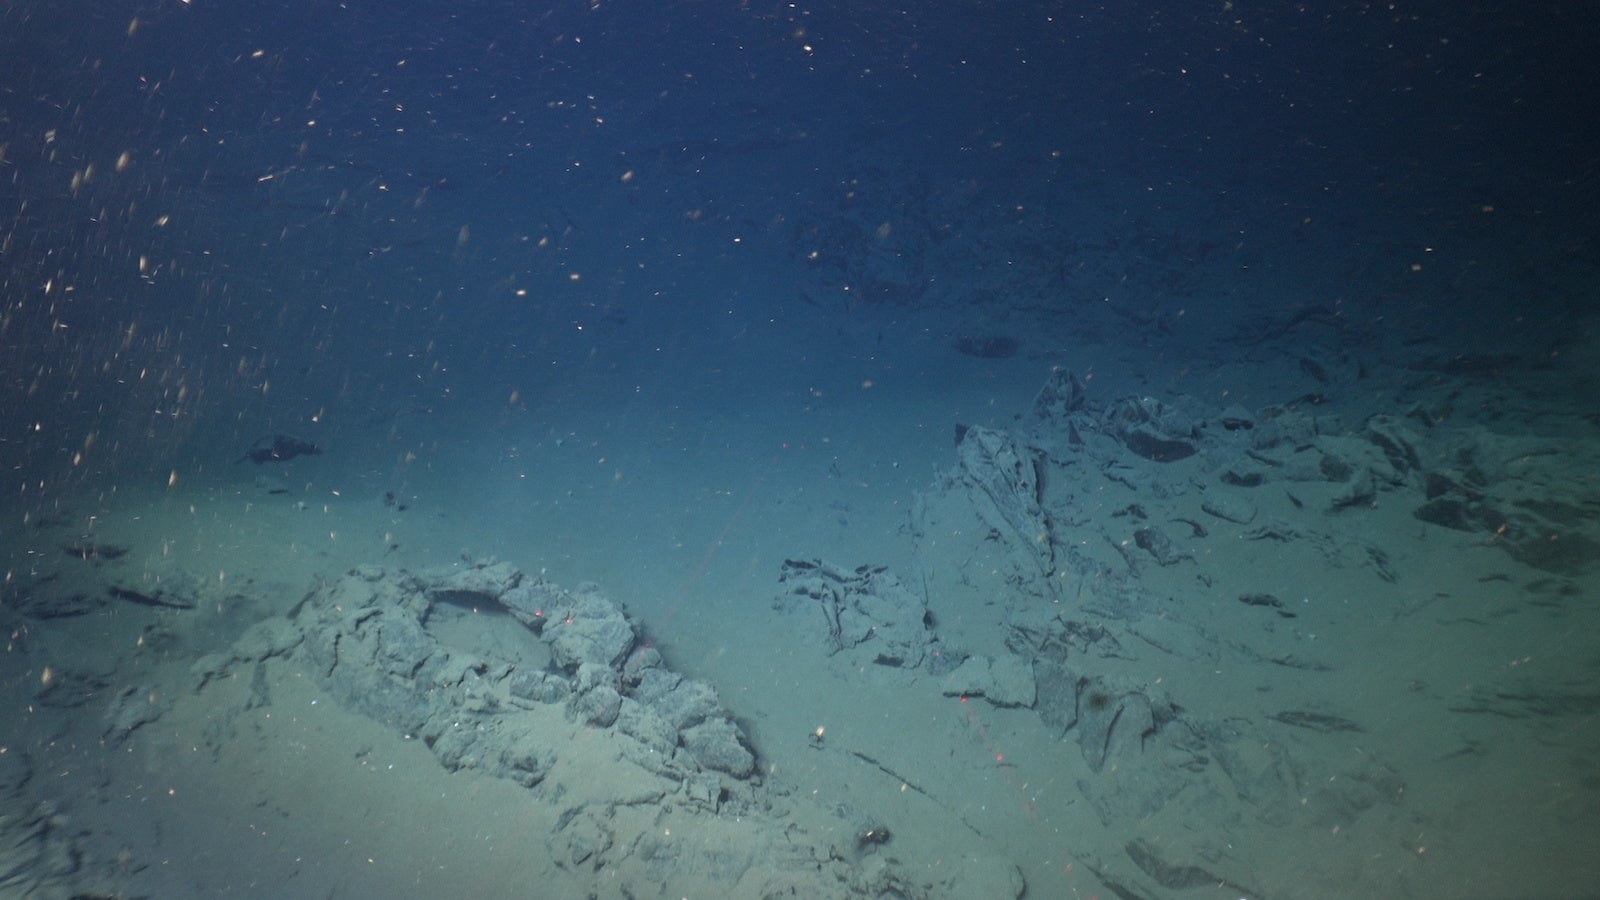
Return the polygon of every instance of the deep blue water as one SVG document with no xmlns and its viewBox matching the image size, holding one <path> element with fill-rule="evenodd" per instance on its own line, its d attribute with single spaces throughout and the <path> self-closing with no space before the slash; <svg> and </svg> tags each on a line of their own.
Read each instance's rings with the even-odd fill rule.
<svg viewBox="0 0 1600 900">
<path fill-rule="evenodd" d="M 1588 298 L 1556 265 L 1592 266 L 1596 23 L 1580 5 L 1341 4 L 1253 11 L 1220 4 L 825 6 L 697 3 L 642 9 L 621 5 L 168 4 L 145 7 L 12 5 L 5 13 L 7 402 L 24 406 L 7 451 L 41 463 L 73 438 L 27 430 L 62 397 L 147 405 L 113 382 L 138 371 L 196 368 L 194 389 L 270 377 L 307 395 L 334 379 L 410 375 L 403 361 L 446 364 L 461 384 L 503 380 L 508 361 L 587 358 L 592 345 L 565 332 L 584 316 L 630 320 L 624 341 L 695 340 L 793 306 L 797 290 L 832 291 L 853 274 L 824 268 L 851 249 L 817 223 L 854 202 L 882 218 L 910 207 L 900 193 L 970 184 L 984 213 L 1036 220 L 1039 244 L 1016 252 L 1067 257 L 1087 242 L 1163 242 L 1167 253 L 1226 252 L 1240 293 L 1273 269 L 1392 320 L 1418 312 L 1442 341 L 1477 342 L 1530 302 L 1473 277 L 1529 232 L 1552 248 L 1538 268 L 1528 350 L 1539 353 Z M 1151 273 L 1111 271 L 1081 273 L 1071 293 L 1149 303 L 1173 288 Z M 901 292 L 862 300 L 910 317 L 933 281 L 959 278 L 934 262 L 896 273 Z M 937 238 L 970 243 L 986 222 L 933 216 L 921 235 L 897 230 L 888 254 L 907 257 Z M 783 266 L 784 289 L 750 297 L 765 265 Z M 1333 253 L 1347 254 L 1359 271 L 1326 272 Z M 698 291 L 709 279 L 726 280 L 733 299 Z M 633 344 L 599 363 L 626 369 Z"/>
</svg>

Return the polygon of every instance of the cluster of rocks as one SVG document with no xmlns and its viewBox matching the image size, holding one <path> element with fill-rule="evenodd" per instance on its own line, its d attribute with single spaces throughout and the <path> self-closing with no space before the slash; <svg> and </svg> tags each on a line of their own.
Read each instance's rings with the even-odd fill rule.
<svg viewBox="0 0 1600 900">
<path fill-rule="evenodd" d="M 1600 558 L 1600 543 L 1587 532 L 1599 513 L 1570 502 L 1575 484 L 1596 482 L 1592 466 L 1568 457 L 1571 451 L 1548 439 L 1504 436 L 1477 427 L 1449 428 L 1450 405 L 1418 402 L 1399 415 L 1374 414 L 1355 424 L 1319 412 L 1316 395 L 1252 411 L 1237 405 L 1213 411 L 1185 397 L 1168 403 L 1147 397 L 1126 397 L 1096 404 L 1088 398 L 1082 384 L 1068 370 L 1056 370 L 1037 396 L 1031 419 L 1018 435 L 966 428 L 961 445 L 974 438 L 980 447 L 1011 444 L 1009 452 L 958 448 L 963 479 L 980 487 L 1004 509 L 1003 521 L 1036 558 L 1045 558 L 1040 535 L 1050 533 L 1042 487 L 1052 470 L 1084 459 L 1107 470 L 1128 466 L 1130 457 L 1164 465 L 1198 457 L 1182 475 L 1199 491 L 1169 485 L 1160 493 L 1198 493 L 1201 517 L 1175 520 L 1197 537 L 1205 536 L 1207 521 L 1258 527 L 1262 537 L 1281 537 L 1294 529 L 1281 521 L 1263 521 L 1260 488 L 1279 487 L 1297 512 L 1334 513 L 1372 507 L 1384 492 L 1398 492 L 1420 521 L 1479 536 L 1526 565 L 1563 575 L 1575 575 Z M 1137 530 L 1134 544 L 1163 566 L 1189 558 L 1158 522 Z M 1032 455 L 1038 477 L 1017 479 L 1012 459 Z M 996 478 L 1009 478 L 1004 491 L 993 490 Z M 1138 480 L 1153 488 L 1157 482 L 1148 473 Z"/>
<path fill-rule="evenodd" d="M 1434 454 L 1439 463 L 1419 473 L 1424 498 L 1413 514 L 1422 521 L 1478 537 L 1498 547 L 1521 563 L 1561 576 L 1578 576 L 1600 561 L 1600 541 L 1589 535 L 1600 513 L 1595 504 L 1578 499 L 1600 492 L 1600 472 L 1595 459 L 1581 456 L 1582 443 L 1494 434 L 1478 428 L 1447 434 Z"/>
<path fill-rule="evenodd" d="M 1296 403 L 1261 410 L 1209 409 L 1187 398 L 1165 401 L 1139 396 L 1097 401 L 1065 370 L 1052 373 L 1030 411 L 1010 427 L 958 427 L 955 461 L 914 504 L 912 524 L 925 581 L 939 611 L 963 617 L 964 629 L 943 637 L 975 651 L 939 685 L 943 691 L 982 696 L 994 705 L 1032 709 L 1052 732 L 1075 746 L 1090 773 L 1123 772 L 1115 781 L 1081 780 L 1077 787 L 1106 824 L 1186 814 L 1180 798 L 1198 793 L 1240 798 L 1241 808 L 1278 826 L 1296 824 L 1281 813 L 1302 803 L 1294 758 L 1311 754 L 1323 734 L 1361 730 L 1360 723 L 1290 696 L 1253 718 L 1242 710 L 1223 718 L 1185 708 L 1182 672 L 1202 670 L 1221 647 L 1255 663 L 1316 671 L 1291 633 L 1274 633 L 1267 615 L 1291 619 L 1296 612 L 1256 584 L 1240 594 L 1240 616 L 1261 616 L 1263 643 L 1213 630 L 1214 601 L 1183 603 L 1168 593 L 1193 584 L 1199 598 L 1217 578 L 1205 571 L 1217 543 L 1304 544 L 1334 564 L 1367 567 L 1392 580 L 1387 555 L 1351 523 L 1382 494 L 1415 486 L 1424 457 L 1415 423 L 1378 416 L 1356 429 L 1338 428 Z M 1120 865 L 1096 871 L 1103 881 L 1142 895 L 1192 880 L 1244 888 L 1247 872 L 1135 848 Z M 1374 761 L 1343 770 L 1335 786 L 1298 808 L 1346 822 L 1377 799 L 1398 803 L 1404 785 L 1390 766 Z M 982 603 L 980 615 L 954 607 Z M 1248 584 L 1248 572 L 1228 575 Z"/>
<path fill-rule="evenodd" d="M 291 615 L 253 625 L 228 654 L 211 654 L 192 667 L 200 685 L 236 664 L 257 662 L 298 649 L 329 690 L 348 706 L 405 734 L 423 739 L 447 769 L 473 768 L 533 786 L 542 782 L 565 745 L 565 734 L 552 732 L 534 712 L 557 710 L 592 727 L 616 731 L 629 758 L 656 774 L 689 784 L 711 804 L 720 793 L 718 778 L 749 779 L 755 771 L 755 757 L 745 737 L 710 684 L 669 671 L 658 651 L 644 643 L 622 609 L 591 584 L 568 590 L 527 575 L 508 562 L 477 562 L 414 573 L 363 566 L 312 593 Z M 446 605 L 469 606 L 505 616 L 510 627 L 519 622 L 536 640 L 531 650 L 516 657 L 481 655 L 439 640 L 428 624 Z"/>
<path fill-rule="evenodd" d="M 1033 671 L 1025 658 L 1010 654 L 995 656 L 971 653 L 941 641 L 934 627 L 934 618 L 924 599 L 913 593 L 896 575 L 883 566 L 865 565 L 850 569 L 821 560 L 790 560 L 784 562 L 780 576 L 781 591 L 774 601 L 774 609 L 802 620 L 798 633 L 820 646 L 824 655 L 842 654 L 854 671 L 871 665 L 878 673 L 925 671 L 939 678 L 944 695 L 982 697 L 994 705 L 1004 707 L 1033 707 L 1037 691 Z"/>
<path fill-rule="evenodd" d="M 936 674 L 947 670 L 960 660 L 953 660 L 940 648 L 927 604 L 884 567 L 864 565 L 850 570 L 821 560 L 789 560 L 784 561 L 779 579 L 782 589 L 772 605 L 778 612 L 797 616 L 803 620 L 799 633 L 820 644 L 825 655 L 845 654 L 853 665 L 874 665 L 893 669 L 916 670 L 926 662 Z"/>
<path fill-rule="evenodd" d="M 503 562 L 465 560 L 458 565 L 412 573 L 364 565 L 314 590 L 288 615 L 250 626 L 228 652 L 204 656 L 191 667 L 196 692 L 238 669 L 252 669 L 249 706 L 270 704 L 268 667 L 276 658 L 312 672 L 346 707 L 426 744 L 444 767 L 479 772 L 525 785 L 551 816 L 550 863 L 587 883 L 606 876 L 630 896 L 644 887 L 745 896 L 923 897 L 927 886 L 911 883 L 840 815 L 812 809 L 762 779 L 749 740 L 709 683 L 673 672 L 620 606 L 591 584 L 566 590 Z M 685 845 L 662 835 L 693 828 L 706 836 L 704 844 Z"/>
<path fill-rule="evenodd" d="M 1361 515 L 1390 494 L 1425 522 L 1483 536 L 1483 542 L 1535 567 L 1567 575 L 1600 560 L 1600 547 L 1582 529 L 1595 515 L 1564 500 L 1553 480 L 1543 497 L 1526 461 L 1556 456 L 1546 448 L 1472 429 L 1441 429 L 1442 414 L 1417 407 L 1404 415 L 1371 415 L 1353 427 L 1317 409 L 1316 397 L 1251 411 L 1237 405 L 1214 410 L 1187 398 L 1166 401 L 1134 396 L 1096 402 L 1069 371 L 1057 370 L 1015 428 L 956 427 L 956 461 L 913 506 L 914 535 L 939 535 L 939 552 L 926 555 L 922 592 L 913 593 L 881 566 L 850 569 L 817 560 L 785 562 L 776 608 L 804 618 L 804 629 L 827 655 L 847 654 L 853 669 L 881 672 L 926 667 L 945 694 L 982 697 L 995 706 L 1031 708 L 1062 738 L 1076 742 L 1092 772 L 1159 754 L 1207 769 L 1206 759 L 1229 762 L 1213 773 L 1241 796 L 1280 799 L 1296 789 L 1276 765 L 1239 763 L 1251 742 L 1284 755 L 1283 725 L 1312 741 L 1318 735 L 1362 730 L 1361 723 L 1333 712 L 1290 705 L 1250 724 L 1205 720 L 1183 710 L 1169 684 L 1150 680 L 1134 662 L 1154 646 L 1159 655 L 1205 659 L 1221 640 L 1243 658 L 1305 672 L 1327 670 L 1287 633 L 1259 647 L 1215 633 L 1200 619 L 1169 624 L 1159 642 L 1139 620 L 1148 613 L 1171 616 L 1169 601 L 1154 595 L 1146 568 L 1189 567 L 1198 586 L 1213 584 L 1203 562 L 1215 540 L 1304 546 L 1336 568 L 1362 568 L 1386 582 L 1400 577 L 1390 552 L 1359 524 Z M 933 593 L 978 592 L 996 607 L 998 635 L 936 634 L 927 595 Z M 1300 614 L 1268 590 L 1238 591 L 1238 603 L 1284 621 Z M 1349 774 L 1349 784 L 1384 783 L 1383 795 L 1395 798 L 1393 771 L 1382 765 Z M 1149 779 L 1154 804 L 1193 775 Z M 1191 578 L 1177 570 L 1160 582 L 1175 585 Z M 972 535 L 959 551 L 952 539 Z"/>
</svg>

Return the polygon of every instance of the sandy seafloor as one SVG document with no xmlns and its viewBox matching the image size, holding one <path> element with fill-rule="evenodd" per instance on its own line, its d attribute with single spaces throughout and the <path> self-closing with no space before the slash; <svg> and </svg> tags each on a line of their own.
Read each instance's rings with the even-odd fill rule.
<svg viewBox="0 0 1600 900">
<path fill-rule="evenodd" d="M 1600 320 L 1592 311 L 1600 262 L 1581 201 L 1528 175 L 1482 190 L 1419 173 L 1292 202 L 1226 164 L 1191 176 L 1106 122 L 923 158 L 918 134 L 805 121 L 799 112 L 754 108 L 739 118 L 746 135 L 681 149 L 707 123 L 655 109 L 682 134 L 585 169 L 556 149 L 507 170 L 488 138 L 416 128 L 375 149 L 358 134 L 240 132 L 229 151 L 180 149 L 75 193 L 45 191 L 73 167 L 15 140 L 7 154 L 34 194 L 11 230 L 13 261 L 43 245 L 15 237 L 137 195 L 152 264 L 130 270 L 138 242 L 88 238 L 56 328 L 26 288 L 1 336 L 39 356 L 9 366 L 4 516 L 0 880 L 14 896 L 471 897 L 741 896 L 760 886 L 804 896 L 1579 897 L 1600 885 L 1600 560 Z M 264 621 L 280 621 L 351 571 L 467 570 L 491 559 L 568 589 L 590 581 L 619 605 L 672 671 L 712 684 L 756 762 L 714 810 L 669 775 L 641 776 L 614 732 L 565 710 L 544 746 L 555 765 L 531 788 L 470 763 L 451 769 L 424 742 L 352 707 L 298 650 L 246 661 L 205 682 L 194 668 Z M 995 700 L 931 661 L 899 668 L 830 644 L 820 619 L 780 608 L 787 560 L 887 568 L 925 608 L 943 652 L 1021 668 L 1039 693 Z M 1022 448 L 1037 515 L 1021 524 L 956 444 L 960 424 Z M 522 626 L 496 609 L 451 609 L 433 624 L 440 640 L 488 657 L 517 642 Z M 1142 456 L 1120 411 L 1160 409 L 1153 430 L 1198 452 L 1172 461 Z M 256 465 L 239 458 L 272 433 L 316 442 L 321 454 Z M 1060 372 L 1083 385 L 1079 409 L 1041 418 L 1035 397 Z M 607 824 L 604 848 L 579 860 L 566 833 L 576 809 Z M 1154 718 L 1132 732 L 1090 712 L 1100 692 Z M 150 185 L 204 163 L 207 180 L 152 196 Z M 801 849 L 767 861 L 775 828 Z M 986 356 L 969 341 L 1016 340 Z M 126 298 L 99 312 L 89 295 Z"/>
</svg>

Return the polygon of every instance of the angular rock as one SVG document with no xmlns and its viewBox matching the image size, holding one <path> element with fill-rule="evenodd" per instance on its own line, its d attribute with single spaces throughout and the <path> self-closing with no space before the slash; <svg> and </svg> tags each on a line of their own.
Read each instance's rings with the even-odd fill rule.
<svg viewBox="0 0 1600 900">
<path fill-rule="evenodd" d="M 720 699 L 711 684 L 695 679 L 690 679 L 662 670 L 651 670 L 633 693 L 633 697 L 656 712 L 676 730 L 692 726 L 706 719 L 720 708 Z"/>
<path fill-rule="evenodd" d="M 625 698 L 622 702 L 616 724 L 618 730 L 635 737 L 650 749 L 664 757 L 670 757 L 677 745 L 679 738 L 678 730 L 669 722 L 653 710 L 630 698 Z"/>
<path fill-rule="evenodd" d="M 571 707 L 575 715 L 581 720 L 593 726 L 602 728 L 609 727 L 617 721 L 623 700 L 622 696 L 610 686 L 601 685 L 572 698 Z"/>
<path fill-rule="evenodd" d="M 1058 368 L 1053 370 L 1034 401 L 1033 410 L 1035 418 L 1041 421 L 1055 423 L 1065 421 L 1069 414 L 1080 411 L 1084 406 L 1086 390 L 1082 382 L 1070 371 Z"/>
<path fill-rule="evenodd" d="M 1054 570 L 1054 555 L 1049 526 L 1042 504 L 1043 488 L 1038 460 L 1034 453 L 1009 433 L 974 425 L 965 431 L 957 445 L 959 470 L 964 480 L 975 487 L 991 503 L 996 526 L 1002 526 L 1033 556 L 1043 574 Z"/>
<path fill-rule="evenodd" d="M 736 778 L 746 778 L 753 772 L 755 761 L 754 756 L 744 745 L 738 729 L 728 719 L 712 718 L 681 732 L 682 745 L 700 765 L 706 768 L 723 772 Z"/>
<path fill-rule="evenodd" d="M 1256 422 L 1256 416 L 1238 404 L 1233 404 L 1226 409 L 1218 416 L 1218 420 L 1225 430 L 1230 431 L 1254 429 Z"/>
<path fill-rule="evenodd" d="M 432 600 L 456 603 L 469 606 L 475 604 L 498 605 L 500 596 L 516 585 L 522 578 L 522 572 L 510 563 L 485 560 L 457 566 L 444 566 L 427 569 L 416 575 L 417 580 L 422 584 Z"/>
<path fill-rule="evenodd" d="M 999 658 L 984 656 L 972 656 L 943 680 L 942 691 L 946 696 L 982 696 L 992 704 L 1003 707 L 1031 707 L 1035 702 L 1037 691 L 1031 664 L 1023 658 L 1008 654 Z"/>
<path fill-rule="evenodd" d="M 1224 483 L 1235 487 L 1250 488 L 1258 487 L 1266 481 L 1266 474 L 1259 468 L 1251 466 L 1235 466 L 1224 470 L 1220 476 L 1220 480 Z"/>
<path fill-rule="evenodd" d="M 1108 759 L 1125 755 L 1136 755 L 1142 751 L 1144 739 L 1158 728 L 1157 707 L 1144 692 L 1123 684 L 1122 678 L 1094 677 L 1079 682 L 1075 725 L 1073 729 L 1086 761 L 1095 772 L 1101 771 Z"/>
<path fill-rule="evenodd" d="M 1373 416 L 1368 420 L 1363 436 L 1381 450 L 1398 473 L 1405 473 L 1421 468 L 1420 456 L 1416 447 L 1421 438 L 1413 425 L 1406 420 L 1382 414 Z"/>
<path fill-rule="evenodd" d="M 502 740 L 500 754 L 501 770 L 511 779 L 525 787 L 532 787 L 542 782 L 553 766 L 556 758 L 556 751 L 536 732 L 528 730 Z"/>
<path fill-rule="evenodd" d="M 518 670 L 511 675 L 507 685 L 507 691 L 513 697 L 536 703 L 550 704 L 563 702 L 571 694 L 571 684 L 564 678 L 550 672 Z"/>
<path fill-rule="evenodd" d="M 1161 529 L 1152 526 L 1138 529 L 1134 535 L 1134 542 L 1137 547 L 1146 551 L 1163 567 L 1172 566 L 1184 560 L 1193 558 L 1193 554 L 1177 549 L 1171 540 Z"/>
<path fill-rule="evenodd" d="M 1121 435 L 1123 443 L 1135 454 L 1152 461 L 1165 463 L 1181 460 L 1193 455 L 1196 451 L 1196 445 L 1191 441 L 1166 437 L 1147 427 L 1141 426 L 1126 431 Z"/>
<path fill-rule="evenodd" d="M 257 661 L 285 654 L 300 644 L 304 636 L 288 619 L 281 617 L 272 617 L 248 627 L 233 646 L 234 657 L 242 661 Z"/>
<path fill-rule="evenodd" d="M 601 597 L 591 594 L 569 595 L 570 603 L 549 618 L 545 630 L 555 664 L 570 671 L 586 663 L 610 668 L 618 666 L 634 645 L 635 635 L 621 610 Z"/>
<path fill-rule="evenodd" d="M 1199 420 L 1184 410 L 1147 397 L 1127 397 L 1108 405 L 1105 414 L 1105 427 L 1133 453 L 1154 462 L 1172 462 L 1186 458 L 1196 452 L 1200 428 Z"/>
<path fill-rule="evenodd" d="M 1202 510 L 1218 518 L 1238 524 L 1248 524 L 1253 521 L 1257 513 L 1255 504 L 1246 499 L 1231 492 L 1221 491 L 1213 491 L 1208 494 L 1201 504 Z"/>
<path fill-rule="evenodd" d="M 821 560 L 786 560 L 779 578 L 787 590 L 775 599 L 774 608 L 805 614 L 808 626 L 830 654 L 847 651 L 856 662 L 911 670 L 921 665 L 937 638 L 929 625 L 930 615 L 924 600 L 907 589 L 895 575 L 880 567 L 862 566 L 850 571 Z"/>
</svg>

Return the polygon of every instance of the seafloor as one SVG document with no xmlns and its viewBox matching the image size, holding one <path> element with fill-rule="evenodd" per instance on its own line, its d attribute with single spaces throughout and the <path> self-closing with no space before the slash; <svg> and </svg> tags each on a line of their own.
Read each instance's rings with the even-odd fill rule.
<svg viewBox="0 0 1600 900">
<path fill-rule="evenodd" d="M 985 80 L 915 61 L 961 48 L 1000 71 L 1018 60 L 958 41 L 959 28 L 836 43 L 881 69 L 809 57 L 782 28 L 719 43 L 685 27 L 644 40 L 596 6 L 557 27 L 529 17 L 502 36 L 452 17 L 426 43 L 332 14 L 334 25 L 207 31 L 172 16 L 89 23 L 90 54 L 41 38 L 28 60 L 75 60 L 62 76 L 37 69 L 2 98 L 3 423 L 0 890 L 9 896 L 476 897 L 1483 897 L 1592 895 L 1600 879 L 1600 584 L 1600 262 L 1589 168 L 1500 164 L 1489 127 L 1462 138 L 1428 73 L 1380 72 L 1424 91 L 1361 94 L 1368 141 L 1294 111 L 1254 130 L 1196 112 L 1225 93 L 1139 106 L 1129 97 L 1183 80 L 1149 60 L 1086 50 L 1106 91 L 1069 90 L 1064 73 Z M 44 37 L 72 33 L 56 11 L 4 19 Z M 1117 41 L 1174 38 L 1147 21 Z M 640 75 L 640 46 L 664 58 Z"/>
</svg>

